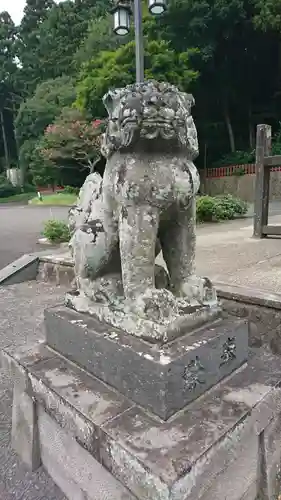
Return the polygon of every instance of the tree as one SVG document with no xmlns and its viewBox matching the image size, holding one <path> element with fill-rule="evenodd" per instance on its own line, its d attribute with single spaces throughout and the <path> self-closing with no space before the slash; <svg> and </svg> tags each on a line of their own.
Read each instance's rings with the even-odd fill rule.
<svg viewBox="0 0 281 500">
<path fill-rule="evenodd" d="M 20 147 L 26 140 L 33 139 L 38 139 L 44 132 L 47 126 L 54 121 L 56 117 L 60 114 L 63 108 L 70 106 L 74 102 L 76 94 L 73 81 L 68 77 L 60 77 L 53 80 L 49 80 L 39 85 L 32 97 L 26 100 L 21 105 L 16 120 L 16 131 Z"/>
<path fill-rule="evenodd" d="M 155 17 L 148 14 L 147 1 L 143 0 L 143 9 L 146 77 L 169 81 L 194 94 L 196 105 L 193 111 L 199 133 L 202 155 L 196 165 L 211 163 L 226 155 L 235 159 L 235 151 L 253 151 L 255 138 L 255 127 L 258 122 L 270 122 L 274 131 L 279 127 L 281 98 L 281 9 L 279 0 L 169 0 L 169 8 L 163 16 Z M 20 148 L 28 141 L 40 140 L 46 127 L 54 121 L 64 106 L 71 106 L 73 100 L 63 99 L 63 94 L 68 95 L 69 85 L 66 80 L 58 80 L 63 88 L 58 93 L 60 104 L 46 91 L 46 97 L 38 97 L 37 88 L 45 89 L 43 82 L 47 80 L 46 87 L 56 87 L 56 79 L 67 75 L 78 81 L 76 105 L 79 109 L 89 111 L 92 117 L 104 117 L 105 111 L 101 99 L 110 87 L 122 86 L 135 81 L 134 30 L 125 39 L 112 34 L 112 17 L 109 11 L 111 0 L 67 0 L 59 3 L 52 0 L 27 0 L 24 17 L 17 31 L 6 14 L 0 22 L 0 77 L 0 110 L 2 109 L 2 140 L 0 139 L 0 156 L 4 154 L 5 136 L 6 140 L 6 166 L 8 156 L 14 156 L 16 150 L 13 139 L 12 108 L 17 109 L 19 98 L 24 97 L 17 119 L 17 130 Z M 15 54 L 20 62 L 15 65 Z M 71 95 L 75 94 L 73 81 Z M 0 112 L 0 138 L 1 132 L 1 116 Z"/>
<path fill-rule="evenodd" d="M 40 149 L 38 147 L 38 140 L 31 139 L 26 141 L 25 141 L 20 150 L 19 154 L 20 158 L 19 158 L 22 171 L 24 178 L 27 183 L 33 184 L 39 187 L 50 185 L 54 186 L 59 183 L 59 172 L 51 162 L 46 160 L 40 153 Z"/>
<path fill-rule="evenodd" d="M 12 122 L 13 120 L 13 112 L 12 105 L 14 93 L 15 80 L 15 76 L 17 72 L 17 66 L 15 62 L 15 54 L 16 28 L 9 14 L 5 11 L 0 14 L 0 120 L 5 160 L 5 168 L 8 169 L 10 165 L 10 159 L 11 153 L 14 148 L 14 134 Z M 10 140 L 7 132 L 9 126 Z"/>
<path fill-rule="evenodd" d="M 47 127 L 38 147 L 41 155 L 47 160 L 50 161 L 59 168 L 72 168 L 83 171 L 88 170 L 92 171 L 94 164 L 100 157 L 100 137 L 102 129 L 102 122 L 99 120 L 88 122 L 85 115 L 78 110 L 65 108 L 59 118 L 52 124 Z"/>
<path fill-rule="evenodd" d="M 18 30 L 17 52 L 21 65 L 21 79 L 24 83 L 25 89 L 30 92 L 34 90 L 41 79 L 41 72 L 42 68 L 37 56 L 38 45 L 40 41 L 40 27 L 48 15 L 48 13 L 55 5 L 54 0 L 27 0 L 22 20 Z"/>
<path fill-rule="evenodd" d="M 253 4 L 255 8 L 255 12 L 254 21 L 258 27 L 259 27 L 266 32 L 269 28 L 280 32 L 281 26 L 281 5 L 279 0 L 253 0 Z"/>
<path fill-rule="evenodd" d="M 208 142 L 214 155 L 246 148 L 253 146 L 254 127 L 258 120 L 274 112 L 271 103 L 276 79 L 273 68 L 276 63 L 276 40 L 268 31 L 266 35 L 256 28 L 255 16 L 258 0 L 171 0 L 166 14 L 158 19 L 151 19 L 145 26 L 147 36 L 171 41 L 171 46 L 178 52 L 184 51 L 188 47 L 198 47 L 200 56 L 193 60 L 193 67 L 201 73 L 192 90 L 196 101 L 195 116 L 199 132 L 199 137 L 203 144 Z M 205 130 L 214 135 L 205 137 Z M 266 4 L 276 0 L 265 0 Z"/>
<path fill-rule="evenodd" d="M 88 26 L 89 20 L 89 13 L 87 14 L 78 10 L 78 6 L 70 0 L 58 4 L 51 9 L 48 16 L 39 28 L 39 41 L 36 54 L 36 58 L 41 64 L 41 80 L 55 78 L 64 74 L 71 75 L 75 73 L 75 67 L 73 64 L 73 57 L 84 36 Z"/>
<path fill-rule="evenodd" d="M 107 51 L 101 52 L 98 56 L 82 66 L 81 72 L 77 88 L 77 99 L 76 104 L 79 109 L 89 111 L 92 116 L 97 116 L 101 117 L 105 116 L 105 111 L 101 99 L 110 87 L 117 87 L 132 83 L 135 79 L 135 47 L 134 42 L 130 42 L 125 45 L 120 47 L 115 51 Z M 184 90 L 188 89 L 189 85 L 197 79 L 198 73 L 191 69 L 190 58 L 196 53 L 196 49 L 192 49 L 180 54 L 176 53 L 172 50 L 167 42 L 155 41 L 151 41 L 146 44 L 146 78 L 150 79 L 154 78 L 160 81 L 168 81 L 177 85 Z"/>
<path fill-rule="evenodd" d="M 35 148 L 37 141 L 39 141 L 47 126 L 54 121 L 61 112 L 64 107 L 69 107 L 74 102 L 76 94 L 73 81 L 68 77 L 61 77 L 54 80 L 50 80 L 43 83 L 38 86 L 33 96 L 22 103 L 17 116 L 15 125 L 19 148 L 20 162 L 23 174 L 27 172 L 28 166 L 30 159 L 30 153 L 31 147 Z"/>
<path fill-rule="evenodd" d="M 99 2 L 92 0 L 66 0 L 57 4 L 50 0 L 39 0 L 43 2 L 40 8 L 35 9 L 33 4 L 29 6 L 25 13 L 20 30 L 23 50 L 21 58 L 24 72 L 26 73 L 28 79 L 37 83 L 44 80 L 56 78 L 63 75 L 74 75 L 76 70 L 73 59 L 78 48 L 84 39 L 88 29 L 89 22 L 94 18 L 105 13 L 107 6 L 109 9 L 109 1 Z M 36 21 L 31 27 L 31 19 L 30 19 L 32 8 L 34 9 L 33 15 Z M 29 35 L 26 34 L 26 27 L 29 26 Z M 28 55 L 32 53 L 32 65 Z M 28 87 L 34 89 L 32 81 Z"/>
<path fill-rule="evenodd" d="M 107 14 L 106 16 L 93 19 L 89 25 L 86 35 L 75 55 L 74 60 L 78 69 L 79 69 L 82 64 L 89 61 L 98 55 L 102 51 L 111 51 L 116 50 L 119 46 L 128 42 L 128 37 L 122 37 L 114 36 L 112 29 L 112 14 Z"/>
</svg>

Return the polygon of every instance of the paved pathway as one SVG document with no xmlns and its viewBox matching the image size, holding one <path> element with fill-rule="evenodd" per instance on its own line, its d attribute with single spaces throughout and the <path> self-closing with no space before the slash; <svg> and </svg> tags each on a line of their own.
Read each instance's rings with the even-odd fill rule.
<svg viewBox="0 0 281 500">
<path fill-rule="evenodd" d="M 53 218 L 67 221 L 68 207 L 55 207 L 53 208 L 47 207 L 8 205 L 0 205 L 0 269 L 19 257 L 23 254 L 36 251 L 47 247 L 41 247 L 36 243 L 44 227 L 44 221 Z"/>
<path fill-rule="evenodd" d="M 37 339 L 43 338 L 42 322 L 44 309 L 57 303 L 61 298 L 64 292 L 61 288 L 52 286 L 48 284 L 32 282 L 6 287 L 0 287 L 0 349 L 8 345 L 21 345 L 30 342 L 34 343 Z M 24 466 L 17 458 L 10 445 L 12 394 L 12 387 L 9 375 L 1 369 L 0 374 L 0 500 L 64 500 L 65 498 L 42 467 L 34 473 L 28 472 Z"/>
<path fill-rule="evenodd" d="M 198 229 L 197 234 L 197 246 L 196 259 L 198 274 L 204 276 L 209 276 L 212 280 L 216 282 L 220 281 L 248 287 L 263 289 L 272 292 L 281 292 L 281 237 L 258 239 L 252 238 L 253 228 L 251 219 L 246 219 L 242 221 L 204 226 Z M 270 224 L 281 225 L 281 215 L 275 215 L 270 218 Z"/>
</svg>

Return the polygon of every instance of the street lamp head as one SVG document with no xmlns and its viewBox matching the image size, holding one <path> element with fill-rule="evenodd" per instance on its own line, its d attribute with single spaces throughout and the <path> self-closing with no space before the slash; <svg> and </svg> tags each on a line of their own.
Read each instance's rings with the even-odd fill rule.
<svg viewBox="0 0 281 500">
<path fill-rule="evenodd" d="M 124 36 L 128 35 L 130 28 L 130 18 L 131 10 L 128 4 L 124 2 L 125 3 L 121 2 L 116 4 L 116 5 L 112 10 L 113 17 L 114 23 L 114 27 L 113 29 L 116 34 L 120 36 Z"/>
<path fill-rule="evenodd" d="M 149 4 L 148 5 L 150 13 L 156 16 L 159 15 L 163 14 L 167 9 L 167 0 L 148 0 Z"/>
</svg>

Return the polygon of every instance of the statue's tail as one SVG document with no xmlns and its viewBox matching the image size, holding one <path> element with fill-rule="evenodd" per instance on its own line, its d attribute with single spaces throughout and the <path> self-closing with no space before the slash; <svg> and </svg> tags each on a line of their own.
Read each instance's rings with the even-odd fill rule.
<svg viewBox="0 0 281 500">
<path fill-rule="evenodd" d="M 70 208 L 69 213 L 69 227 L 71 235 L 81 226 L 88 222 L 89 217 L 91 213 L 92 203 L 101 197 L 102 189 L 102 176 L 98 173 L 95 172 L 88 175 L 79 193 L 76 205 Z"/>
</svg>

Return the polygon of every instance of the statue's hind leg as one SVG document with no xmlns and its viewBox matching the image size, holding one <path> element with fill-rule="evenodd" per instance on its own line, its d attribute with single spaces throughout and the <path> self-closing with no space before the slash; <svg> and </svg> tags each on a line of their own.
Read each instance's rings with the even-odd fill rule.
<svg viewBox="0 0 281 500">
<path fill-rule="evenodd" d="M 174 207 L 170 214 L 170 220 L 165 220 L 160 226 L 159 234 L 162 247 L 163 255 L 165 261 L 170 275 L 170 289 L 176 296 L 185 295 L 183 290 L 185 285 L 195 274 L 195 252 L 196 238 L 195 233 L 196 211 L 195 201 L 192 201 L 189 207 L 181 209 L 178 207 Z"/>
<path fill-rule="evenodd" d="M 195 253 L 196 237 L 195 233 L 196 223 L 196 200 L 192 199 L 189 207 L 181 209 L 177 206 L 171 214 L 171 219 L 162 226 L 159 233 L 162 246 L 163 254 L 164 259 L 167 265 L 170 276 L 170 290 L 177 296 L 185 298 L 192 302 L 206 303 L 210 304 L 216 302 L 216 293 L 209 279 L 199 277 L 196 275 L 195 262 Z"/>
</svg>

